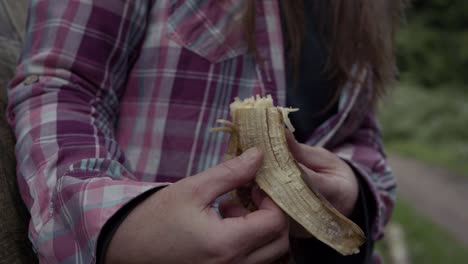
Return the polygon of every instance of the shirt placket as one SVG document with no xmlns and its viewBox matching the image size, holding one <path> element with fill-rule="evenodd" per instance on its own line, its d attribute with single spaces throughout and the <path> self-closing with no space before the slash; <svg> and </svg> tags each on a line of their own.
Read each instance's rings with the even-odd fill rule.
<svg viewBox="0 0 468 264">
<path fill-rule="evenodd" d="M 255 35 L 258 55 L 256 65 L 257 77 L 259 81 L 259 85 L 254 90 L 254 94 L 258 94 L 264 96 L 269 94 L 273 97 L 275 104 L 285 106 L 285 83 L 283 43 L 279 13 L 279 9 L 277 1 L 265 0 L 261 0 L 257 6 L 256 32 Z"/>
</svg>

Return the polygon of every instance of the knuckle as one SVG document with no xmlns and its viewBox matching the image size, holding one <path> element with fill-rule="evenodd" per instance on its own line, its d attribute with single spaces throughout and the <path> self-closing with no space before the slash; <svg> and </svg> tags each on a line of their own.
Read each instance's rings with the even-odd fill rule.
<svg viewBox="0 0 468 264">
<path fill-rule="evenodd" d="M 187 194 L 189 194 L 192 199 L 195 199 L 200 197 L 200 196 L 205 194 L 205 191 L 202 185 L 197 184 L 192 182 L 186 182 Z"/>
<path fill-rule="evenodd" d="M 279 263 L 283 263 L 282 259 L 285 255 L 289 253 L 289 237 L 286 235 L 281 238 L 281 239 L 276 241 L 274 247 L 274 252 L 271 252 L 271 254 L 265 261 L 261 262 L 262 264 Z"/>
<path fill-rule="evenodd" d="M 206 249 L 208 253 L 211 258 L 216 260 L 216 263 L 231 263 L 234 258 L 235 260 L 236 252 L 236 248 L 233 244 L 232 240 L 231 240 L 227 238 L 213 237 L 206 245 L 207 249 Z"/>
<path fill-rule="evenodd" d="M 234 177 L 236 174 L 236 170 L 234 166 L 233 167 L 232 162 L 225 162 L 220 164 L 220 169 L 223 171 L 221 172 L 227 176 L 227 178 L 234 178 Z"/>
<path fill-rule="evenodd" d="M 333 156 L 331 152 L 326 149 L 322 147 L 316 147 L 315 149 L 318 154 L 327 158 L 329 158 Z"/>
<path fill-rule="evenodd" d="M 288 220 L 284 214 L 284 213 L 280 211 L 274 216 L 274 220 L 272 223 L 272 230 L 277 233 L 280 234 L 284 232 L 288 227 L 289 225 Z"/>
<path fill-rule="evenodd" d="M 175 188 L 176 192 L 178 196 L 182 196 L 186 198 L 188 198 L 183 195 L 190 195 L 197 196 L 195 195 L 202 192 L 201 188 L 204 186 L 201 184 L 196 180 L 202 174 L 198 174 L 191 177 L 187 177 L 177 182 L 170 185 L 166 188 L 165 189 L 171 188 Z"/>
<path fill-rule="evenodd" d="M 321 156 L 325 160 L 333 164 L 337 164 L 341 161 L 338 156 L 334 153 L 322 147 L 316 147 L 316 149 L 317 155 Z"/>
</svg>

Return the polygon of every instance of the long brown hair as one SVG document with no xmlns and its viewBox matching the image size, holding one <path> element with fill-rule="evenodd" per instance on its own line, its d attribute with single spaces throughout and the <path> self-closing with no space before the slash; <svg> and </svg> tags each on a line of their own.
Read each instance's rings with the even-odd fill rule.
<svg viewBox="0 0 468 264">
<path fill-rule="evenodd" d="M 324 71 L 325 76 L 342 84 L 351 78 L 351 69 L 353 65 L 369 65 L 372 70 L 374 86 L 373 101 L 377 99 L 395 79 L 397 72 L 394 53 L 394 40 L 395 30 L 408 0 L 314 0 L 314 10 L 310 10 L 310 14 L 317 18 L 320 37 L 328 50 L 328 61 Z M 305 27 L 304 2 L 312 0 L 280 0 L 283 6 L 286 25 L 288 34 L 285 39 L 290 48 L 289 60 L 293 63 L 295 70 L 298 66 L 304 37 Z M 255 34 L 256 0 L 246 0 L 247 7 L 244 19 L 247 33 L 247 39 L 250 51 L 256 52 Z"/>
</svg>

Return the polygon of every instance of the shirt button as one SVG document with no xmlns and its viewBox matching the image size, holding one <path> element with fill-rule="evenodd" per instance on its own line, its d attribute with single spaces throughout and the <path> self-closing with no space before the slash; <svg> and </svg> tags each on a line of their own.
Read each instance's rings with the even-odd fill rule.
<svg viewBox="0 0 468 264">
<path fill-rule="evenodd" d="M 30 85 L 39 81 L 39 77 L 36 75 L 32 75 L 30 76 L 29 76 L 25 79 L 24 84 L 26 85 Z"/>
</svg>

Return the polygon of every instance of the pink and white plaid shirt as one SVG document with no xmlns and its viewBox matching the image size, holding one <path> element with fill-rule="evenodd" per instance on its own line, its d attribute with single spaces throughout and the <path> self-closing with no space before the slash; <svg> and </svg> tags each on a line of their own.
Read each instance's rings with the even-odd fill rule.
<svg viewBox="0 0 468 264">
<path fill-rule="evenodd" d="M 237 27 L 242 9 L 241 1 L 197 0 L 31 0 L 25 44 L 16 75 L 10 84 L 8 118 L 17 135 L 18 179 L 22 196 L 31 213 L 30 237 L 42 263 L 91 263 L 95 261 L 97 238 L 102 227 L 113 214 L 135 197 L 152 188 L 166 185 L 204 170 L 219 163 L 227 140 L 224 136 L 209 133 L 210 128 L 216 126 L 215 120 L 228 117 L 228 106 L 234 97 L 271 94 L 277 104 L 284 105 L 286 89 L 282 36 L 278 6 L 276 0 L 259 0 L 256 37 L 262 62 L 258 63 L 248 54 L 241 27 Z M 307 143 L 327 147 L 352 165 L 364 178 L 373 194 L 378 213 L 373 225 L 373 240 L 381 237 L 384 224 L 389 218 L 394 202 L 395 182 L 383 154 L 381 140 L 369 100 L 372 84 L 370 75 L 365 75 L 361 84 L 348 83 L 341 97 L 339 111 L 313 133 Z"/>
</svg>

